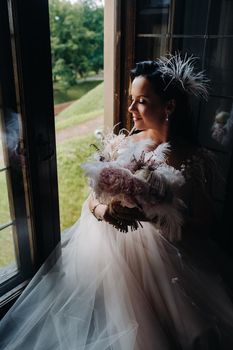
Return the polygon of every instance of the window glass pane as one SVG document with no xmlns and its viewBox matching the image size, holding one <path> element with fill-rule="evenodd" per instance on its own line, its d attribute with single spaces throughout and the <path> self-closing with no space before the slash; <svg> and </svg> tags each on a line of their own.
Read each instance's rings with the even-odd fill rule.
<svg viewBox="0 0 233 350">
<path fill-rule="evenodd" d="M 7 173 L 7 169 L 3 171 L 0 171 L 0 191 L 1 195 L 0 202 L 0 256 L 0 281 L 2 282 L 4 278 L 4 274 L 9 275 L 12 266 L 8 266 L 7 271 L 3 270 L 2 268 L 14 262 L 14 271 L 15 269 L 15 251 L 13 237 L 13 232 L 15 228 L 12 224 L 12 219 L 10 211 L 10 207 L 8 193 L 7 181 L 6 177 Z M 10 226 L 6 227 L 4 226 L 10 224 Z"/>
<path fill-rule="evenodd" d="M 2 143 L 1 130 L 0 132 L 0 169 L 4 168 L 5 166 L 3 152 L 3 147 Z"/>
<path fill-rule="evenodd" d="M 10 270 L 9 272 L 10 267 L 7 265 L 11 264 L 12 269 L 16 270 L 15 257 L 15 253 L 13 237 L 13 227 L 11 226 L 0 231 L 0 280 L 2 281 L 4 273 L 4 267 L 7 266 L 7 274 L 9 275 Z"/>
<path fill-rule="evenodd" d="M 211 85 L 212 93 L 216 95 L 229 96 L 233 96 L 233 78 L 232 80 L 233 72 L 233 64 L 232 66 L 233 58 L 233 49 L 232 51 L 233 43 L 233 38 L 221 38 L 217 39 L 208 39 L 207 41 L 205 63 L 205 67 L 207 74 L 211 81 Z"/>
<path fill-rule="evenodd" d="M 224 201 L 227 194 L 227 182 L 229 170 L 229 168 L 231 160 L 229 155 L 220 153 L 213 153 L 217 168 L 214 174 L 214 176 L 212 186 L 212 193 L 213 199 L 220 201 Z"/>
<path fill-rule="evenodd" d="M 169 12 L 171 4 L 171 0 L 151 0 L 149 1 L 140 1 L 138 15 L 138 25 L 137 32 L 140 34 L 166 34 L 168 30 Z"/>
<path fill-rule="evenodd" d="M 232 111 L 233 99 L 213 97 L 210 96 L 207 104 L 203 104 L 200 115 L 199 126 L 199 139 L 203 145 L 209 147 L 214 150 L 226 153 L 230 152 L 232 147 L 233 139 L 233 130 Z"/>
<path fill-rule="evenodd" d="M 182 53 L 186 53 L 191 54 L 198 58 L 196 64 L 197 69 L 202 69 L 203 54 L 205 46 L 205 40 L 198 38 L 178 38 L 172 39 L 172 42 L 169 38 L 161 37 L 163 38 L 142 37 L 138 37 L 136 43 L 136 57 L 137 61 L 156 58 L 169 52 L 174 52 L 178 51 Z"/>
<path fill-rule="evenodd" d="M 228 0 L 214 0 L 216 1 L 211 1 L 210 14 L 210 16 L 208 26 L 208 34 L 211 35 L 233 35 L 233 23 L 232 19 L 233 7 L 233 2 Z"/>
<path fill-rule="evenodd" d="M 172 52 L 178 51 L 182 53 L 186 53 L 190 55 L 194 54 L 193 55 L 198 58 L 196 62 L 196 66 L 197 70 L 202 69 L 203 51 L 204 53 L 205 44 L 205 40 L 201 38 L 176 38 L 172 40 Z"/>
<path fill-rule="evenodd" d="M 216 171 L 219 173 L 214 182 L 213 187 L 213 193 L 215 199 L 222 200 L 225 198 L 226 190 L 226 178 L 227 180 L 231 159 L 231 155 L 233 140 L 233 136 L 232 107 L 233 99 L 210 97 L 208 103 L 202 105 L 199 121 L 199 141 L 203 146 L 211 149 L 215 153 L 217 167 Z"/>
<path fill-rule="evenodd" d="M 139 37 L 136 42 L 136 53 L 135 58 L 136 56 L 136 61 L 151 60 L 152 60 L 157 57 L 159 57 L 169 51 L 168 49 L 168 45 L 169 41 L 164 38 L 149 38 Z"/>
<path fill-rule="evenodd" d="M 4 224 L 8 223 L 12 220 L 11 218 L 9 206 L 8 193 L 7 188 L 6 175 L 6 171 L 2 171 L 1 173 L 0 171 L 0 190 L 1 194 L 0 207 L 0 226 Z"/>
<path fill-rule="evenodd" d="M 204 35 L 206 31 L 206 27 L 208 15 L 208 5 L 209 1 L 197 0 L 187 0 L 183 1 L 175 1 L 175 12 L 173 20 L 173 34 L 192 35 Z"/>
</svg>

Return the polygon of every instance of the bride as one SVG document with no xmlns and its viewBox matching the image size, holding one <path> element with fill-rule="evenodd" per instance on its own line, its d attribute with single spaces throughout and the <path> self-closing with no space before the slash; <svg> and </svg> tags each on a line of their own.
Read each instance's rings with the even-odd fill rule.
<svg viewBox="0 0 233 350">
<path fill-rule="evenodd" d="M 159 159 L 160 169 L 163 169 L 162 178 L 171 194 L 170 200 L 161 199 L 154 204 L 147 203 L 143 206 L 126 206 L 113 196 L 111 201 L 103 201 L 103 193 L 92 193 L 83 206 L 81 217 L 65 234 L 67 238 L 62 246 L 58 247 L 38 272 L 24 292 L 0 323 L 0 349 L 55 350 L 171 350 L 180 349 L 184 350 L 233 349 L 233 306 L 219 275 L 208 255 L 207 248 L 208 236 L 213 220 L 211 205 L 211 158 L 205 151 L 198 148 L 194 141 L 192 123 L 188 100 L 190 95 L 207 97 L 206 81 L 202 73 L 194 73 L 193 59 L 186 57 L 183 61 L 179 55 L 138 63 L 132 71 L 131 102 L 129 109 L 134 122 L 134 129 L 141 132 L 105 138 L 104 146 L 92 164 L 106 164 L 103 158 L 110 155 L 110 164 L 121 164 L 135 160 L 139 163 L 141 155 L 151 164 Z M 171 173 L 185 180 L 179 186 L 169 177 Z M 86 166 L 86 173 L 90 175 L 90 167 Z"/>
</svg>

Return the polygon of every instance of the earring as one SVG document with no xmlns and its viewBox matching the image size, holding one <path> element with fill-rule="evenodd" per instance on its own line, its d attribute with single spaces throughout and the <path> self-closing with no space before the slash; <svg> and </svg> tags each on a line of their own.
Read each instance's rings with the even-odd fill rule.
<svg viewBox="0 0 233 350">
<path fill-rule="evenodd" d="M 166 118 L 165 119 L 167 123 L 169 120 L 169 114 L 167 112 Z"/>
</svg>

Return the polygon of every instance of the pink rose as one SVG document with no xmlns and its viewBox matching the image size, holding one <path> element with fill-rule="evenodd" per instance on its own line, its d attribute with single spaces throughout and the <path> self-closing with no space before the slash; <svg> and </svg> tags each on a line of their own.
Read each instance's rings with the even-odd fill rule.
<svg viewBox="0 0 233 350">
<path fill-rule="evenodd" d="M 100 191 L 106 192 L 111 195 L 116 195 L 122 192 L 127 193 L 127 192 L 132 193 L 132 181 L 130 173 L 127 172 L 127 170 L 123 169 L 107 167 L 102 170 L 100 174 L 99 179 L 98 186 Z"/>
</svg>

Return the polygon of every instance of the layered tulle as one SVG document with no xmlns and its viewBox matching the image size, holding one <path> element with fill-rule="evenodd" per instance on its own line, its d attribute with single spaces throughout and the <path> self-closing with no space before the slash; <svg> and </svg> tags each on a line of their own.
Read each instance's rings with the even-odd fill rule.
<svg viewBox="0 0 233 350">
<path fill-rule="evenodd" d="M 232 304 L 218 275 L 212 271 L 212 265 L 194 257 L 187 258 L 184 250 L 168 242 L 151 223 L 143 223 L 143 227 L 133 232 L 121 233 L 105 222 L 98 222 L 89 210 L 85 202 L 80 220 L 66 233 L 68 237 L 63 247 L 59 246 L 42 267 L 13 307 L 0 323 L 0 349 L 53 350 L 126 350 L 225 349 L 233 349 L 233 309 Z"/>
</svg>

